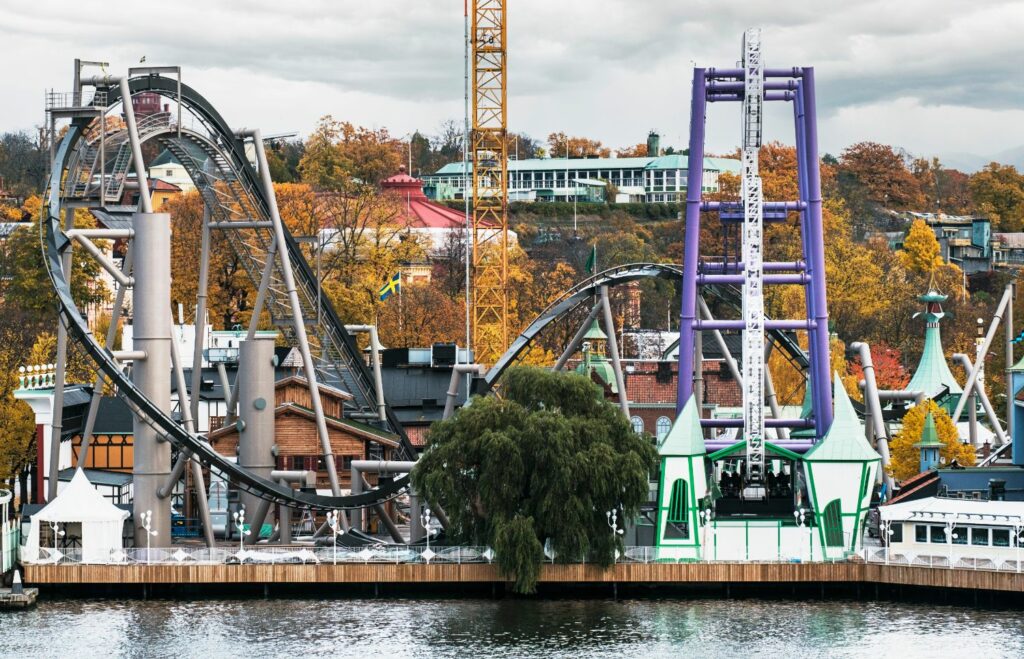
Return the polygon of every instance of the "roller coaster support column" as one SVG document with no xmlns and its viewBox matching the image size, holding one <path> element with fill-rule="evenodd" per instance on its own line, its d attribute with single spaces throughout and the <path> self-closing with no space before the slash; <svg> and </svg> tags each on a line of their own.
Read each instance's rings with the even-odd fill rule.
<svg viewBox="0 0 1024 659">
<path fill-rule="evenodd" d="M 593 321 L 601 311 L 602 305 L 599 303 L 594 305 L 586 318 L 580 326 L 577 332 L 555 364 L 553 368 L 554 373 L 562 370 L 570 358 L 574 355 L 587 331 Z"/>
<path fill-rule="evenodd" d="M 239 434 L 238 463 L 268 481 L 275 466 L 273 451 L 275 439 L 275 395 L 273 359 L 275 341 L 268 338 L 256 338 L 239 343 L 239 375 L 236 387 L 239 397 L 238 420 Z M 255 511 L 259 504 L 259 497 L 249 492 L 241 492 L 241 502 L 247 510 Z"/>
<path fill-rule="evenodd" d="M 379 341 L 378 333 L 376 325 L 346 325 L 345 330 L 351 333 L 357 333 L 361 332 L 368 333 L 369 337 L 369 346 L 371 354 L 371 365 L 373 370 L 375 391 L 377 402 L 379 420 L 383 421 L 387 421 L 386 408 L 386 403 L 383 390 L 381 367 L 381 353 L 382 347 Z"/>
<path fill-rule="evenodd" d="M 311 400 L 324 460 L 325 461 L 333 495 L 341 496 L 340 485 L 321 401 L 317 374 L 310 350 L 301 306 L 287 249 L 279 249 L 278 253 L 283 277 L 292 313 L 294 327 L 303 363 L 303 371 L 309 386 Z M 274 240 L 277 246 L 286 246 L 284 228 L 279 213 L 262 137 L 259 129 L 244 132 L 252 137 L 260 176 L 274 228 Z"/>
<path fill-rule="evenodd" d="M 95 380 L 82 438 L 81 448 L 79 453 L 77 466 L 81 468 L 86 464 L 99 406 L 104 387 L 105 378 L 101 370 Z M 119 323 L 124 304 L 124 299 L 127 287 L 118 285 L 112 308 L 110 322 L 107 333 L 105 345 L 110 349 L 114 348 Z M 129 243 L 122 264 L 121 272 L 126 276 L 131 275 L 134 249 Z M 198 415 L 193 410 L 193 419 Z M 198 397 L 193 403 L 198 405 Z M 194 387 L 193 391 L 198 391 L 198 387 Z"/>
<path fill-rule="evenodd" d="M 165 213 L 136 213 L 133 218 L 135 233 L 134 246 L 137 251 L 138 261 L 135 267 L 134 324 L 133 348 L 146 353 L 146 359 L 134 363 L 132 371 L 133 380 L 144 395 L 160 409 L 170 411 L 171 334 L 172 320 L 169 302 L 171 277 L 170 258 L 170 216 Z M 147 530 L 139 526 L 144 512 L 152 511 L 152 530 L 157 532 L 158 542 L 170 544 L 170 499 L 158 497 L 158 492 L 171 470 L 171 447 L 145 420 L 135 416 L 134 423 L 133 511 L 136 546 L 143 546 L 147 539 Z"/>
<path fill-rule="evenodd" d="M 995 312 L 976 360 L 969 372 L 963 392 L 951 417 L 954 424 L 958 423 L 968 399 L 975 386 L 980 371 L 979 367 L 982 363 L 990 348 L 996 332 L 1009 303 L 1013 290 L 1007 287 Z"/>
<path fill-rule="evenodd" d="M 200 463 L 192 458 L 192 451 L 183 448 L 179 456 L 179 461 L 187 460 L 191 467 L 191 471 L 205 539 L 208 547 L 213 547 L 215 543 L 204 479 Z M 172 363 L 178 395 L 178 405 L 181 412 L 182 422 L 186 430 L 191 433 L 196 433 L 194 418 L 191 409 L 191 398 L 186 387 L 182 363 L 176 336 L 170 341 Z M 178 477 L 174 477 L 175 482 L 164 484 L 157 494 L 163 497 L 172 491 Z M 196 392 L 198 397 L 198 388 Z"/>
<path fill-rule="evenodd" d="M 63 400 L 67 351 L 67 328 L 58 313 L 58 325 L 53 403 L 49 452 L 47 494 L 47 501 L 52 501 L 57 495 L 62 430 Z M 62 256 L 62 269 L 68 282 L 72 281 L 72 243 L 69 241 Z M 65 232 L 69 231 L 73 228 L 74 208 L 65 208 Z"/>
<path fill-rule="evenodd" d="M 195 320 L 194 350 L 192 358 L 191 389 L 193 395 L 190 402 L 193 419 L 198 418 L 199 394 L 202 381 L 202 364 L 203 346 L 205 335 L 210 249 L 210 223 L 211 215 L 209 207 L 204 200 L 202 227 L 201 231 L 200 262 Z"/>
<path fill-rule="evenodd" d="M 877 450 L 881 457 L 882 463 L 881 470 L 887 493 L 892 496 L 894 485 L 893 479 L 888 470 L 891 461 L 888 435 L 883 418 L 879 394 L 869 346 L 866 342 L 852 342 L 850 348 L 858 351 L 865 379 L 864 396 L 865 406 L 870 415 L 876 442 Z"/>
<path fill-rule="evenodd" d="M 975 398 L 980 401 L 992 425 L 994 431 L 1001 445 L 1011 441 L 1011 436 L 1005 433 L 985 391 L 977 382 L 975 376 L 975 383 L 970 392 L 965 389 L 963 398 L 970 398 L 973 407 L 975 404 Z M 967 355 L 962 353 L 955 353 L 953 356 L 953 361 L 958 362 L 962 365 L 969 380 L 974 374 L 974 366 Z"/>
<path fill-rule="evenodd" d="M 812 370 L 811 379 L 816 385 L 813 392 L 816 435 L 821 439 L 831 426 L 833 417 L 832 397 L 829 385 L 831 378 L 829 360 L 829 333 L 825 281 L 825 261 L 823 240 L 822 207 L 816 116 L 815 80 L 813 67 L 805 67 L 802 73 L 803 131 L 807 181 L 807 233 L 805 237 L 809 245 L 808 253 L 811 259 L 808 265 L 810 271 L 812 294 L 812 312 L 816 325 L 810 333 L 809 343 L 813 343 L 817 358 L 811 361 Z"/>
<path fill-rule="evenodd" d="M 688 162 L 698 164 L 687 168 L 687 204 L 686 209 L 682 296 L 681 300 L 677 410 L 679 413 L 693 392 L 694 356 L 693 352 L 694 338 L 693 334 L 697 308 L 697 272 L 699 252 L 701 201 L 703 171 L 706 104 L 706 69 L 695 67 L 693 75 Z"/>
<path fill-rule="evenodd" d="M 1014 326 L 1014 301 L 1016 289 L 1016 283 L 1012 281 L 1006 285 L 1009 297 L 1006 313 L 1005 338 L 1005 386 L 1009 391 L 1011 378 L 1011 370 L 1015 363 L 1013 346 L 1015 337 Z M 1012 441 L 1014 434 L 1014 409 L 1015 403 L 1011 402 L 1007 404 L 1006 435 Z"/>
<path fill-rule="evenodd" d="M 621 410 L 627 419 L 631 417 L 628 400 L 628 394 L 626 390 L 617 339 L 610 304 L 607 286 L 601 286 L 600 293 L 605 327 L 608 337 L 607 344 L 616 381 Z"/>
<path fill-rule="evenodd" d="M 479 364 L 454 364 L 449 387 L 446 393 L 446 401 L 442 419 L 447 419 L 451 417 L 454 412 L 454 406 L 455 400 L 458 394 L 458 386 L 461 380 L 462 375 L 467 374 L 471 376 L 470 383 L 472 383 L 472 375 L 476 375 L 482 378 L 486 373 L 486 367 Z"/>
</svg>

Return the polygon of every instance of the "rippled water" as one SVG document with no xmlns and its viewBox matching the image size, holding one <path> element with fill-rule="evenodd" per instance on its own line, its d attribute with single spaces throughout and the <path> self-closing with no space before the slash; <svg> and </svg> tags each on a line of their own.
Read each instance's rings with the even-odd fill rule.
<svg viewBox="0 0 1024 659">
<path fill-rule="evenodd" d="M 28 657 L 219 657 L 224 656 L 273 657 L 337 656 L 344 657 L 702 657 L 959 657 L 966 659 L 1024 656 L 1024 612 L 930 605 L 840 601 L 812 602 L 745 600 L 541 600 L 508 598 L 500 600 L 396 599 L 344 600 L 203 600 L 199 601 L 81 600 L 46 601 L 29 612 L 0 614 L 0 655 Z"/>
</svg>

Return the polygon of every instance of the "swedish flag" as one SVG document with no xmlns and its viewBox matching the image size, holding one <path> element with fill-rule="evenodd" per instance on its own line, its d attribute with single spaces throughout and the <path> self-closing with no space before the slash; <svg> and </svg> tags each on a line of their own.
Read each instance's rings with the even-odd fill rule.
<svg viewBox="0 0 1024 659">
<path fill-rule="evenodd" d="M 400 272 L 392 276 L 388 282 L 379 290 L 379 298 L 382 302 L 388 299 L 393 294 L 400 294 L 401 274 Z"/>
</svg>

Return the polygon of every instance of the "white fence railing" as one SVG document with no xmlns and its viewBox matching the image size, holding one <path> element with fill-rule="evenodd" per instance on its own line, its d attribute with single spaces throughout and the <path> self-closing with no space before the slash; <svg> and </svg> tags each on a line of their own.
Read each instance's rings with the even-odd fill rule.
<svg viewBox="0 0 1024 659">
<path fill-rule="evenodd" d="M 223 547 L 211 549 L 204 547 L 136 548 L 112 550 L 109 554 L 99 555 L 93 550 L 85 557 L 81 548 L 21 548 L 20 561 L 26 564 L 111 564 L 134 565 L 215 564 L 365 564 L 373 563 L 392 564 L 452 564 L 493 563 L 496 556 L 492 548 L 481 546 L 436 546 L 429 548 L 376 545 L 359 548 L 322 546 L 314 547 L 257 547 L 253 548 Z M 629 546 L 616 553 L 616 563 L 665 563 L 692 562 L 692 559 L 679 559 L 654 546 Z M 700 562 L 729 563 L 779 563 L 800 562 L 791 560 L 738 560 L 734 558 L 709 559 Z M 555 553 L 547 549 L 543 562 L 552 563 L 558 561 Z M 815 560 L 811 562 L 834 562 L 847 560 L 839 558 L 828 561 Z M 582 557 L 577 563 L 588 563 Z"/>
<path fill-rule="evenodd" d="M 122 549 L 111 551 L 109 556 L 99 557 L 93 552 L 86 560 L 81 549 L 59 549 L 40 547 L 34 551 L 22 546 L 21 562 L 28 564 L 143 564 L 162 565 L 185 564 L 309 564 L 380 563 L 391 564 L 414 563 L 490 563 L 495 556 L 491 548 L 472 546 L 423 548 L 415 547 L 371 546 L 360 548 L 327 546 L 323 547 L 281 547 L 237 548 L 224 547 L 211 549 L 187 547 Z"/>
<path fill-rule="evenodd" d="M 1007 555 L 981 555 L 974 553 L 962 556 L 946 554 L 921 554 L 882 547 L 871 547 L 862 549 L 861 556 L 865 562 L 879 564 L 952 569 L 978 570 L 1020 572 L 1024 571 L 1024 554 L 1020 560 L 1012 552 Z"/>
</svg>

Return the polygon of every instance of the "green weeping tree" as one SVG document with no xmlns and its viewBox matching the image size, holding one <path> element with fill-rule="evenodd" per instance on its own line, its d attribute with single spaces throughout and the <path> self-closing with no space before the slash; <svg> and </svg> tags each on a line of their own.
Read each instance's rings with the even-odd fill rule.
<svg viewBox="0 0 1024 659">
<path fill-rule="evenodd" d="M 560 561 L 575 562 L 585 558 L 609 566 L 622 542 L 608 525 L 607 511 L 617 509 L 619 521 L 635 516 L 648 495 L 649 474 L 656 464 L 656 452 L 650 438 L 637 435 L 616 406 L 603 399 L 600 389 L 586 377 L 529 367 L 510 368 L 502 380 L 501 397 L 477 398 L 451 418 L 433 425 L 428 437 L 428 447 L 412 473 L 413 485 L 429 499 L 442 507 L 450 518 L 449 537 L 454 542 L 493 546 L 501 575 L 514 580 L 516 593 L 534 592 L 547 541 Z"/>
</svg>

